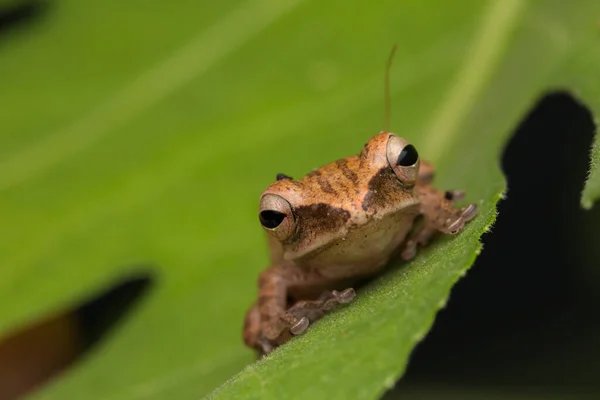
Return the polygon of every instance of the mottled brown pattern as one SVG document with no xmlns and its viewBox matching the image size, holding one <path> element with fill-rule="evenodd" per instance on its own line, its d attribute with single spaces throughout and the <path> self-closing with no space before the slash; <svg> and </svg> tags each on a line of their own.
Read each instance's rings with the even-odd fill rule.
<svg viewBox="0 0 600 400">
<path fill-rule="evenodd" d="M 323 178 L 319 177 L 320 178 L 316 180 L 319 186 L 324 193 L 332 194 L 333 195 L 337 195 L 337 191 L 333 189 L 333 188 L 327 180 Z"/>
<path fill-rule="evenodd" d="M 382 167 L 389 167 L 385 155 L 387 141 L 390 134 L 384 133 L 375 136 L 368 142 L 360 154 L 344 158 L 330 163 L 312 171 L 299 180 L 284 180 L 276 181 L 267 188 L 264 193 L 281 194 L 294 206 L 324 203 L 335 207 L 348 209 L 352 208 L 360 209 L 363 197 L 369 192 L 369 181 Z M 403 198 L 412 198 L 414 194 L 398 190 L 396 201 L 401 203 Z"/>
<path fill-rule="evenodd" d="M 336 164 L 343 175 L 354 184 L 356 184 L 359 182 L 359 178 L 356 172 L 353 171 L 348 165 L 348 160 L 346 159 L 341 159 L 337 161 L 336 160 Z"/>
<path fill-rule="evenodd" d="M 364 145 L 359 155 L 362 158 L 367 159 L 374 149 L 375 148 L 377 143 L 373 143 L 371 139 Z M 380 136 L 384 136 L 387 140 L 388 135 L 386 134 L 380 134 L 375 136 L 375 137 Z"/>
<path fill-rule="evenodd" d="M 289 183 L 289 185 L 294 187 L 294 190 L 300 189 L 304 189 L 303 188 L 302 182 L 296 180 L 290 179 L 292 180 L 284 180 L 284 181 Z"/>
</svg>

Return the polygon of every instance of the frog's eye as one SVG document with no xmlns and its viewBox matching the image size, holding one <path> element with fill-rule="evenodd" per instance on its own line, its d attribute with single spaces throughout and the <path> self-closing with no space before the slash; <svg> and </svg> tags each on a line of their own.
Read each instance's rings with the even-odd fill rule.
<svg viewBox="0 0 600 400">
<path fill-rule="evenodd" d="M 273 229 L 278 227 L 283 221 L 286 215 L 281 212 L 273 210 L 265 210 L 260 212 L 259 217 L 261 223 L 265 228 L 269 229 Z"/>
<path fill-rule="evenodd" d="M 259 212 L 259 219 L 263 227 L 281 241 L 288 239 L 293 233 L 295 223 L 290 204 L 281 196 L 273 194 L 266 194 L 261 197 Z"/>
<path fill-rule="evenodd" d="M 394 171 L 397 177 L 402 184 L 408 186 L 412 186 L 416 183 L 420 163 L 418 153 L 414 146 L 402 138 L 394 135 L 390 135 L 387 145 L 387 157 L 389 165 Z"/>
<path fill-rule="evenodd" d="M 396 163 L 399 166 L 409 167 L 415 165 L 418 160 L 418 153 L 413 145 L 409 144 L 409 145 L 405 146 L 402 150 L 398 156 Z"/>
</svg>

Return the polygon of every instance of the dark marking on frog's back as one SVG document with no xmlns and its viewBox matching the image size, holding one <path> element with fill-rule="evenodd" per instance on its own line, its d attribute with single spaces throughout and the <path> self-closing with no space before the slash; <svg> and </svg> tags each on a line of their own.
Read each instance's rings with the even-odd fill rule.
<svg viewBox="0 0 600 400">
<path fill-rule="evenodd" d="M 355 185 L 358 183 L 359 178 L 357 174 L 351 169 L 348 166 L 348 161 L 345 159 L 341 159 L 336 161 L 336 165 L 342 174 Z"/>
<path fill-rule="evenodd" d="M 362 202 L 362 208 L 365 212 L 370 209 L 384 207 L 394 200 L 395 195 L 397 195 L 399 189 L 399 185 L 395 173 L 388 167 L 383 167 L 372 177 L 368 184 L 368 191 Z"/>
<path fill-rule="evenodd" d="M 337 195 L 337 192 L 324 177 L 318 175 L 317 179 L 317 183 L 322 191 L 325 193 L 331 194 L 333 195 Z"/>
<path fill-rule="evenodd" d="M 300 241 L 311 235 L 317 235 L 323 232 L 330 232 L 335 231 L 345 225 L 350 218 L 350 212 L 342 208 L 334 207 L 324 203 L 317 203 L 298 207 L 294 209 L 294 215 L 297 221 L 298 229 L 294 238 L 295 240 Z"/>
</svg>

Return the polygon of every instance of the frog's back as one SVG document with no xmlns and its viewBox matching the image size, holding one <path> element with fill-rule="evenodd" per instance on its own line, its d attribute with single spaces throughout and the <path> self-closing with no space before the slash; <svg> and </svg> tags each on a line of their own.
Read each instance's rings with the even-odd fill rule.
<svg viewBox="0 0 600 400">
<path fill-rule="evenodd" d="M 298 181 L 303 190 L 305 202 L 314 204 L 323 203 L 338 208 L 343 209 L 351 213 L 362 211 L 362 201 L 367 194 L 368 190 L 370 171 L 365 171 L 366 166 L 361 164 L 359 156 L 350 156 L 333 162 L 314 170 Z"/>
</svg>

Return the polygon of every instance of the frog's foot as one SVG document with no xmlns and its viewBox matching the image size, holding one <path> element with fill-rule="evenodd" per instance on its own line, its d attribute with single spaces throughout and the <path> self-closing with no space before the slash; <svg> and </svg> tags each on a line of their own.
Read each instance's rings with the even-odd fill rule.
<svg viewBox="0 0 600 400">
<path fill-rule="evenodd" d="M 330 292 L 323 293 L 318 300 L 309 300 L 299 301 L 289 308 L 281 318 L 284 323 L 289 326 L 290 332 L 294 335 L 299 335 L 305 332 L 311 323 L 323 317 L 326 312 L 331 310 L 340 304 L 346 304 L 352 301 L 356 295 L 353 288 L 348 288 L 341 291 L 334 290 Z"/>
<path fill-rule="evenodd" d="M 455 190 L 442 192 L 430 186 L 423 186 L 418 189 L 421 199 L 421 211 L 423 218 L 421 225 L 413 232 L 406 242 L 401 255 L 403 259 L 408 260 L 412 259 L 416 254 L 418 247 L 427 245 L 433 236 L 438 232 L 449 234 L 456 234 L 463 228 L 465 224 L 474 218 L 477 212 L 477 208 L 475 204 L 470 204 L 465 207 L 460 208 L 454 207 L 454 201 L 464 198 L 464 191 Z"/>
<path fill-rule="evenodd" d="M 454 234 L 458 233 L 464 226 L 468 222 L 474 218 L 477 212 L 477 206 L 474 204 L 470 204 L 463 208 L 459 209 L 458 217 L 452 222 L 448 226 L 444 225 L 442 229 L 438 229 L 443 232 L 445 227 L 447 232 L 447 233 Z M 448 223 L 453 220 L 449 219 L 445 222 Z"/>
<path fill-rule="evenodd" d="M 445 219 L 444 223 L 436 228 L 445 233 L 454 234 L 461 230 L 464 224 L 468 222 L 474 218 L 477 212 L 477 207 L 474 203 L 462 208 L 451 208 L 446 204 L 442 204 L 439 208 L 449 210 L 452 215 Z M 465 195 L 465 192 L 461 190 L 449 190 L 444 193 L 444 199 L 452 204 L 456 201 L 464 199 Z"/>
<path fill-rule="evenodd" d="M 424 221 L 422 225 L 414 232 L 406 242 L 403 250 L 401 254 L 402 259 L 406 260 L 410 260 L 416 256 L 418 246 L 425 246 L 434 235 L 437 231 L 434 229 Z"/>
<path fill-rule="evenodd" d="M 453 190 L 442 192 L 431 186 L 424 186 L 418 188 L 419 195 L 421 199 L 421 212 L 424 217 L 424 226 L 433 230 L 448 234 L 454 234 L 459 232 L 467 222 L 475 217 L 478 207 L 474 204 L 470 204 L 465 207 L 459 208 L 455 207 L 454 202 L 463 199 L 465 195 L 464 191 L 457 190 Z"/>
</svg>

